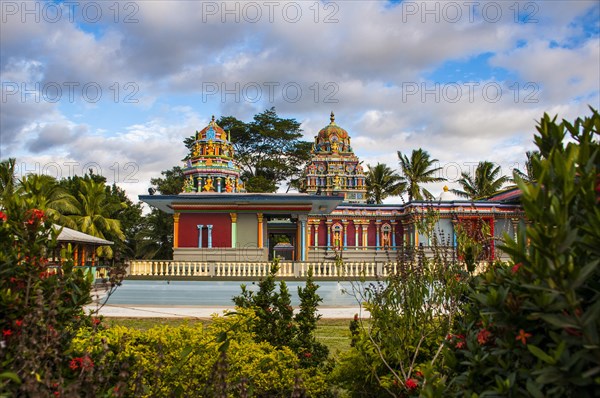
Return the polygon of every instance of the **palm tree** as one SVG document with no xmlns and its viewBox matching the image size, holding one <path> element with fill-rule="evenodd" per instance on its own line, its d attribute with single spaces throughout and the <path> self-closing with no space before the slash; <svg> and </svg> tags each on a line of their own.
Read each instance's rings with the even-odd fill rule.
<svg viewBox="0 0 600 398">
<path fill-rule="evenodd" d="M 536 181 L 538 176 L 539 172 L 536 168 L 540 158 L 540 151 L 527 151 L 526 154 L 527 159 L 525 163 L 525 173 L 520 170 L 516 168 L 513 169 L 513 177 L 512 181 L 515 182 L 517 177 L 524 181 L 528 183 L 532 183 Z"/>
<path fill-rule="evenodd" d="M 10 196 L 14 192 L 16 184 L 15 169 L 16 158 L 10 158 L 0 162 L 0 197 L 6 197 Z"/>
<path fill-rule="evenodd" d="M 461 172 L 461 178 L 457 182 L 462 186 L 463 190 L 452 190 L 456 195 L 467 197 L 473 200 L 487 197 L 493 195 L 499 191 L 506 182 L 510 181 L 509 176 L 502 176 L 498 177 L 501 171 L 501 167 L 499 166 L 494 167 L 494 164 L 488 161 L 483 161 L 478 164 L 473 177 L 470 173 Z"/>
<path fill-rule="evenodd" d="M 117 212 L 126 207 L 126 203 L 110 201 L 107 194 L 105 185 L 86 178 L 81 181 L 80 190 L 78 194 L 76 210 L 71 217 L 76 224 L 78 230 L 84 233 L 104 239 L 114 238 L 124 240 L 125 237 L 121 229 L 121 225 L 119 220 L 113 218 Z M 101 246 L 98 251 L 99 256 L 112 257 L 112 249 L 107 246 Z"/>
<path fill-rule="evenodd" d="M 367 192 L 368 199 L 374 203 L 381 204 L 383 200 L 389 196 L 394 196 L 401 195 L 406 188 L 406 184 L 399 175 L 385 164 L 378 163 L 375 167 L 368 165 L 368 173 L 366 178 Z"/>
<path fill-rule="evenodd" d="M 77 203 L 76 199 L 61 187 L 60 187 L 55 178 L 45 175 L 30 174 L 26 176 L 19 181 L 18 191 L 29 203 L 30 207 L 44 210 L 47 216 L 53 221 L 63 226 L 72 228 L 76 228 L 74 221 L 65 214 L 72 214 L 77 212 Z"/>
<path fill-rule="evenodd" d="M 397 152 L 403 176 L 403 180 L 407 185 L 407 189 L 409 201 L 416 200 L 430 199 L 434 196 L 425 189 L 420 187 L 420 184 L 434 182 L 439 182 L 447 180 L 441 177 L 434 177 L 435 173 L 441 170 L 441 167 L 433 168 L 433 164 L 439 160 L 430 158 L 429 153 L 420 148 L 416 150 L 413 150 L 410 159 L 399 151 Z"/>
</svg>

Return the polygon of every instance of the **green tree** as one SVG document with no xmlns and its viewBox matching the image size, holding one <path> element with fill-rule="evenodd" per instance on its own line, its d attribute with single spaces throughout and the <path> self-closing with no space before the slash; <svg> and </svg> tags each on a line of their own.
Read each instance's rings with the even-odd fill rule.
<svg viewBox="0 0 600 398">
<path fill-rule="evenodd" d="M 0 162 L 0 197 L 10 197 L 15 190 L 17 181 L 15 173 L 15 168 L 16 158 L 10 158 Z"/>
<path fill-rule="evenodd" d="M 173 258 L 173 220 L 172 216 L 157 209 L 153 208 L 150 213 L 143 218 L 140 228 L 135 237 L 136 243 L 136 257 L 140 257 L 145 259 L 168 260 Z"/>
<path fill-rule="evenodd" d="M 525 173 L 517 168 L 513 168 L 513 182 L 516 183 L 517 177 L 527 183 L 532 183 L 536 181 L 539 171 L 534 169 L 534 160 L 540 156 L 539 151 L 526 151 Z"/>
<path fill-rule="evenodd" d="M 564 119 L 561 123 L 545 114 L 539 123 L 535 140 L 541 155 L 532 158 L 532 166 L 539 171 L 535 185 L 516 177 L 517 183 L 522 192 L 521 201 L 529 224 L 517 235 L 517 242 L 507 237 L 503 250 L 511 256 L 511 266 L 496 265 L 474 279 L 471 283 L 457 333 L 463 336 L 461 347 L 454 344 L 445 356 L 446 362 L 454 372 L 450 379 L 448 396 L 533 396 L 596 397 L 600 384 L 600 246 L 600 194 L 600 114 L 594 109 L 590 117 L 576 119 L 572 124 Z"/>
<path fill-rule="evenodd" d="M 163 195 L 177 195 L 183 191 L 184 181 L 183 173 L 181 167 L 176 166 L 171 169 L 161 172 L 162 178 L 152 178 L 150 181 L 153 186 Z"/>
<path fill-rule="evenodd" d="M 368 199 L 380 205 L 386 197 L 391 196 L 396 196 L 401 195 L 406 188 L 406 184 L 400 176 L 385 164 L 378 163 L 375 167 L 368 165 L 368 173 L 366 178 L 367 192 Z"/>
<path fill-rule="evenodd" d="M 77 210 L 71 217 L 77 226 L 78 230 L 84 233 L 104 239 L 115 239 L 124 240 L 125 236 L 122 231 L 120 221 L 114 217 L 119 211 L 123 210 L 127 205 L 123 202 L 114 202 L 109 200 L 104 184 L 96 182 L 90 178 L 80 180 L 80 189 L 77 196 Z M 101 246 L 98 250 L 98 255 L 111 258 L 113 254 L 113 250 L 108 246 Z"/>
<path fill-rule="evenodd" d="M 303 368 L 314 368 L 323 364 L 328 357 L 328 350 L 326 346 L 316 340 L 315 335 L 317 323 L 321 316 L 317 314 L 318 306 L 323 299 L 316 293 L 319 286 L 313 283 L 312 272 L 309 272 L 305 287 L 298 287 L 298 293 L 300 300 L 300 311 L 294 317 L 290 294 L 285 282 L 281 281 L 278 292 L 275 277 L 279 268 L 277 259 L 272 265 L 269 274 L 257 284 L 259 288 L 257 292 L 248 290 L 245 285 L 241 285 L 241 294 L 232 299 L 238 308 L 251 309 L 256 316 L 252 325 L 252 330 L 255 334 L 257 342 L 268 342 L 277 347 L 288 347 L 295 351 Z"/>
<path fill-rule="evenodd" d="M 440 177 L 435 177 L 435 173 L 441 171 L 442 167 L 432 167 L 439 160 L 435 159 L 431 159 L 429 153 L 420 148 L 416 150 L 413 150 L 410 159 L 399 151 L 397 153 L 399 159 L 404 182 L 406 182 L 409 201 L 416 200 L 430 199 L 434 197 L 429 191 L 421 187 L 420 184 L 445 181 L 447 179 Z"/>
<path fill-rule="evenodd" d="M 467 197 L 473 200 L 485 198 L 495 194 L 502 188 L 502 186 L 511 179 L 507 176 L 498 176 L 501 172 L 501 167 L 499 166 L 494 167 L 494 164 L 488 161 L 483 161 L 478 163 L 474 175 L 468 172 L 461 173 L 461 177 L 458 181 L 463 190 L 453 190 L 453 192 L 460 196 Z"/>
<path fill-rule="evenodd" d="M 46 215 L 52 221 L 62 226 L 76 228 L 75 222 L 66 215 L 77 212 L 77 202 L 75 198 L 62 187 L 58 183 L 55 178 L 45 175 L 30 174 L 22 178 L 19 182 L 18 191 L 29 203 L 32 208 L 44 210 Z"/>
<path fill-rule="evenodd" d="M 142 221 L 139 229 L 136 234 L 135 240 L 137 245 L 136 252 L 136 256 L 146 259 L 160 259 L 167 260 L 173 258 L 173 220 L 172 215 L 153 208 L 149 214 Z M 182 192 L 184 183 L 183 173 L 181 168 L 177 166 L 169 170 L 163 171 L 161 173 L 163 177 L 150 179 L 154 188 L 164 195 L 176 195 Z"/>
</svg>

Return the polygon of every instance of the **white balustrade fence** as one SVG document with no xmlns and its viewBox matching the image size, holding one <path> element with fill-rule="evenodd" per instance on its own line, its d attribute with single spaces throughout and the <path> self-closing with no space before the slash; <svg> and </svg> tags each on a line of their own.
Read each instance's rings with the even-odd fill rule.
<svg viewBox="0 0 600 398">
<path fill-rule="evenodd" d="M 270 262 L 207 262 L 185 261 L 164 261 L 156 260 L 150 261 L 136 260 L 130 262 L 128 276 L 177 277 L 215 277 L 219 278 L 236 277 L 264 277 L 268 274 L 272 265 Z M 311 268 L 314 278 L 341 278 L 348 277 L 357 278 L 364 277 L 368 278 L 385 277 L 391 272 L 395 272 L 398 264 L 394 262 L 347 262 L 340 264 L 333 262 L 280 262 L 277 277 L 306 278 Z"/>
</svg>

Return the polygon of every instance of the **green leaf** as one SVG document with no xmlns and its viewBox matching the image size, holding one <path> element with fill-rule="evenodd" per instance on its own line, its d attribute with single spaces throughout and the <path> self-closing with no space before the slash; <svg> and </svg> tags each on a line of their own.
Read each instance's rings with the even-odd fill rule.
<svg viewBox="0 0 600 398">
<path fill-rule="evenodd" d="M 537 398 L 544 398 L 544 395 L 535 383 L 530 379 L 528 379 L 526 383 L 526 387 L 527 391 L 531 394 L 532 397 Z"/>
<path fill-rule="evenodd" d="M 9 379 L 13 381 L 18 384 L 21 384 L 22 382 L 21 380 L 16 373 L 12 372 L 2 372 L 4 373 L 0 373 L 0 379 Z"/>
<path fill-rule="evenodd" d="M 527 345 L 527 347 L 530 352 L 539 359 L 547 363 L 552 365 L 556 363 L 555 359 L 549 355 L 539 348 L 531 344 Z"/>
</svg>

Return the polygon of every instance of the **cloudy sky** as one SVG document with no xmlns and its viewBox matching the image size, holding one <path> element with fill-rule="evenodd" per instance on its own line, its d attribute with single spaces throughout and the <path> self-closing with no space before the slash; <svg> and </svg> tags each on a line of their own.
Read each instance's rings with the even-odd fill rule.
<svg viewBox="0 0 600 398">
<path fill-rule="evenodd" d="M 367 164 L 383 162 L 397 169 L 397 150 L 408 153 L 419 146 L 437 158 L 451 189 L 461 171 L 471 170 L 480 159 L 500 164 L 507 175 L 514 166 L 523 164 L 526 150 L 531 149 L 536 122 L 545 112 L 567 119 L 589 114 L 588 105 L 600 108 L 600 3 L 596 1 L 355 1 L 227 1 L 111 1 L 29 2 L 0 0 L 1 13 L 0 36 L 0 158 L 17 157 L 19 173 L 42 172 L 60 177 L 83 173 L 91 167 L 125 189 L 132 199 L 147 192 L 150 178 L 178 164 L 186 152 L 181 141 L 206 125 L 212 116 L 232 115 L 248 122 L 253 115 L 274 106 L 280 116 L 300 120 L 307 141 L 329 122 L 329 113 L 334 110 L 337 123 L 349 131 L 356 154 Z M 443 184 L 430 187 L 435 193 Z"/>
</svg>

